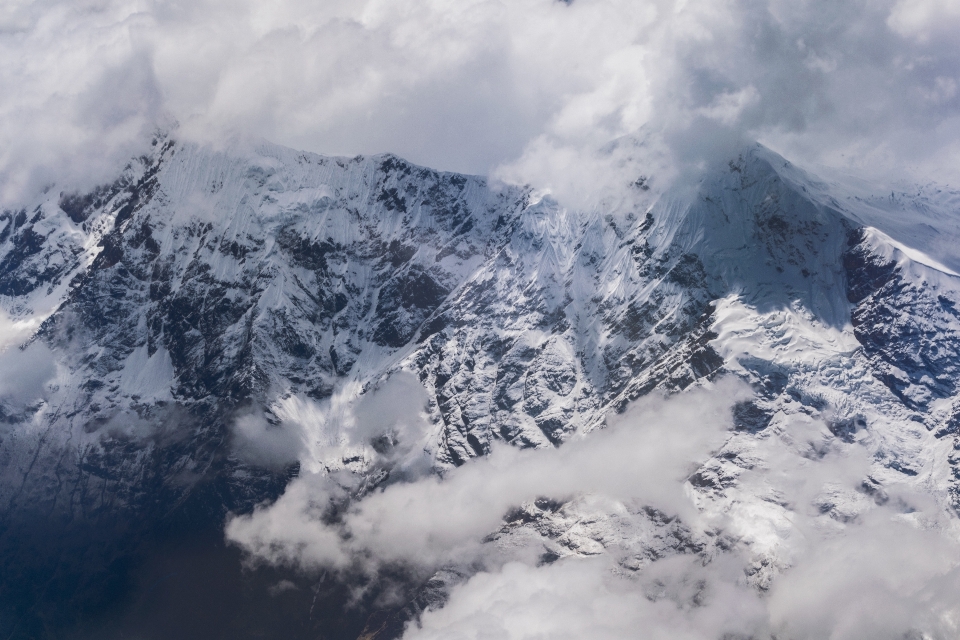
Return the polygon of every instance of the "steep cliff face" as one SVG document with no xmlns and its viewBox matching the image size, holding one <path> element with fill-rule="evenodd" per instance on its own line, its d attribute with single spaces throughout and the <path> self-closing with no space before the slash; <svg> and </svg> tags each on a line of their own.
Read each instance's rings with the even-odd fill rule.
<svg viewBox="0 0 960 640">
<path fill-rule="evenodd" d="M 41 323 L 24 352 L 51 360 L 50 375 L 18 397 L 5 398 L 0 461 L 7 555 L 13 566 L 32 561 L 21 536 L 38 519 L 69 532 L 61 537 L 87 540 L 84 528 L 107 529 L 107 556 L 119 537 L 136 539 L 161 526 L 220 532 L 228 510 L 243 511 L 278 494 L 298 465 L 296 451 L 263 461 L 237 455 L 232 428 L 238 415 L 255 412 L 277 424 L 269 405 L 275 398 L 297 396 L 322 403 L 342 380 L 368 380 L 382 373 L 383 364 L 463 280 L 503 242 L 507 221 L 526 205 L 524 189 L 492 190 L 482 179 L 428 171 L 392 157 L 327 159 L 273 147 L 231 156 L 158 141 L 154 157 L 140 159 L 118 182 L 87 195 L 51 194 L 27 218 L 20 212 L 7 214 L 5 245 L 6 308 L 15 326 Z M 4 586 L 21 594 L 25 605 L 38 594 L 28 582 Z"/>
<path fill-rule="evenodd" d="M 9 281 L 18 283 L 11 313 L 27 316 L 42 296 L 53 297 L 60 287 L 63 299 L 34 337 L 55 351 L 59 368 L 54 391 L 50 391 L 33 422 L 39 431 L 51 430 L 42 449 L 56 458 L 67 443 L 83 452 L 84 465 L 92 469 L 103 455 L 106 475 L 128 466 L 133 477 L 141 472 L 140 449 L 185 449 L 161 474 L 199 479 L 221 442 L 234 412 L 248 403 L 265 404 L 277 395 L 299 394 L 316 399 L 328 398 L 339 379 L 351 376 L 365 381 L 378 374 L 389 354 L 407 343 L 436 307 L 504 241 L 506 222 L 524 206 L 526 193 L 512 188 L 495 193 L 482 180 L 419 169 L 392 157 L 346 160 L 311 157 L 274 147 L 251 157 L 230 157 L 166 143 L 136 183 L 104 188 L 102 202 L 92 196 L 54 199 L 38 207 L 33 224 L 18 229 L 8 242 Z M 105 493 L 136 491 L 136 482 L 121 481 Z M 53 253 L 72 255 L 56 271 Z M 73 200 L 93 203 L 77 214 Z M 146 496 L 130 496 L 128 502 L 139 505 Z M 7 473 L 17 474 L 17 464 L 7 464 Z"/>
<path fill-rule="evenodd" d="M 759 464 L 749 453 L 798 414 L 830 423 L 822 441 L 870 451 L 876 492 L 890 473 L 925 483 L 945 507 L 959 503 L 952 443 L 958 436 L 957 342 L 960 275 L 908 246 L 916 237 L 884 207 L 842 187 L 822 184 L 758 145 L 687 183 L 656 192 L 642 179 L 628 181 L 618 198 L 588 211 L 573 211 L 532 190 L 417 167 L 393 156 L 325 158 L 265 144 L 220 152 L 157 139 L 153 154 L 133 162 L 116 182 L 86 194 L 48 193 L 30 208 L 0 216 L 0 303 L 8 316 L 7 369 L 29 361 L 28 384 L 7 384 L 0 408 L 0 502 L 5 572 L 6 618 L 27 635 L 44 624 L 64 629 L 98 608 L 88 602 L 55 614 L 57 598 L 74 599 L 80 586 L 49 588 L 51 576 L 109 566 L 89 597 L 109 601 L 129 571 L 111 560 L 151 553 L 119 544 L 179 528 L 218 533 L 226 515 L 275 499 L 304 464 L 314 471 L 348 470 L 368 477 L 364 491 L 390 480 L 391 432 L 366 433 L 348 416 L 356 401 L 398 372 L 411 372 L 422 384 L 432 427 L 422 443 L 426 462 L 441 472 L 488 453 L 498 440 L 524 448 L 550 448 L 602 426 L 606 416 L 655 389 L 674 392 L 730 372 L 752 384 L 758 395 L 734 408 L 735 431 L 723 449 L 689 479 L 706 512 L 765 501 L 736 479 Z M 571 532 L 577 507 L 558 504 L 505 524 L 504 536 L 520 525 L 543 532 L 557 558 L 604 542 L 603 526 Z M 711 545 L 653 511 L 634 514 L 634 558 L 656 539 L 657 553 L 699 553 Z M 900 211 L 915 207 L 950 220 L 951 195 L 899 200 Z M 58 538 L 54 560 L 36 560 L 49 540 L 26 545 L 41 521 Z M 63 569 L 62 557 L 94 536 L 100 545 L 88 561 Z M 837 517 L 851 500 L 833 500 L 823 517 Z M 773 552 L 759 551 L 765 568 L 777 566 Z M 257 436 L 244 440 L 244 424 L 252 424 Z"/>
<path fill-rule="evenodd" d="M 416 372 L 435 395 L 444 430 L 440 461 L 457 463 L 488 450 L 491 442 L 500 439 L 526 446 L 558 444 L 571 434 L 598 427 L 606 413 L 658 387 L 675 391 L 717 372 L 724 363 L 711 345 L 710 323 L 714 302 L 733 292 L 742 292 L 749 304 L 784 305 L 797 301 L 833 325 L 847 321 L 846 300 L 835 298 L 844 281 L 840 260 L 848 228 L 840 213 L 813 205 L 775 173 L 765 152 L 739 158 L 704 184 L 653 198 L 625 199 L 615 210 L 576 214 L 543 200 L 522 213 L 508 245 L 435 313 L 436 320 L 417 339 L 421 344 L 402 366 Z"/>
</svg>

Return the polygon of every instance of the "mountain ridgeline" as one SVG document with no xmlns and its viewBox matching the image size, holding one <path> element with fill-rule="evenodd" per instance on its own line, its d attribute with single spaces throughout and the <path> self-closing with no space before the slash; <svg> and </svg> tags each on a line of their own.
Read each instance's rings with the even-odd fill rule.
<svg viewBox="0 0 960 640">
<path fill-rule="evenodd" d="M 960 508 L 960 377 L 960 276 L 916 245 L 923 233 L 902 222 L 909 211 L 918 228 L 955 216 L 958 195 L 932 186 L 882 197 L 813 178 L 758 144 L 703 172 L 695 184 L 660 188 L 639 166 L 616 199 L 588 210 L 574 211 L 531 189 L 418 167 L 392 155 L 332 159 L 262 143 L 254 149 L 217 151 L 160 138 L 113 182 L 86 193 L 47 192 L 29 207 L 0 215 L 0 299 L 10 331 L 0 405 L 0 637 L 354 638 L 395 636 L 436 594 L 437 582 L 409 582 L 401 566 L 393 576 L 365 579 L 359 602 L 342 576 L 276 567 L 245 568 L 240 551 L 222 539 L 225 519 L 276 499 L 305 462 L 302 449 L 254 451 L 236 425 L 253 415 L 267 435 L 292 430 L 281 401 L 294 399 L 320 409 L 309 447 L 316 468 L 364 475 L 366 493 L 400 478 L 381 451 L 394 445 L 391 433 L 374 433 L 358 443 L 348 422 L 330 417 L 396 375 L 412 375 L 422 384 L 430 430 L 423 455 L 436 474 L 458 467 L 504 443 L 523 448 L 550 448 L 603 426 L 607 415 L 652 392 L 672 393 L 731 374 L 753 387 L 755 398 L 735 405 L 733 439 L 689 479 L 691 489 L 718 505 L 733 499 L 743 444 L 767 436 L 783 416 L 801 413 L 824 420 L 837 447 L 866 447 L 874 463 L 863 490 L 879 496 L 888 477 L 933 486 L 945 510 Z M 383 609 L 379 596 L 398 587 L 407 601 Z M 678 542 L 676 553 L 697 552 Z"/>
</svg>

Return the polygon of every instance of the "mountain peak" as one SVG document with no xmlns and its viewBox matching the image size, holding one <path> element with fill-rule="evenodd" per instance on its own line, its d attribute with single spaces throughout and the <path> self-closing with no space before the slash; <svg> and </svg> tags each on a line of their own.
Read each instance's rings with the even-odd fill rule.
<svg viewBox="0 0 960 640">
<path fill-rule="evenodd" d="M 959 496 L 949 447 L 957 437 L 960 280 L 941 247 L 921 253 L 924 224 L 897 219 L 897 212 L 916 207 L 925 220 L 951 220 L 944 193 L 884 198 L 813 177 L 757 143 L 685 180 L 669 183 L 642 169 L 630 143 L 609 151 L 628 164 L 618 176 L 639 174 L 612 195 L 581 211 L 525 188 L 416 166 L 392 155 L 332 159 L 261 142 L 220 149 L 158 140 L 153 156 L 138 159 L 113 183 L 86 194 L 47 195 L 30 210 L 3 213 L 0 235 L 0 303 L 10 318 L 40 326 L 23 351 L 32 373 L 3 393 L 0 484 L 11 524 L 1 550 L 20 576 L 36 567 L 18 551 L 36 522 L 55 519 L 62 550 L 87 543 L 105 517 L 149 548 L 172 522 L 219 541 L 229 514 L 247 514 L 227 531 L 250 558 L 272 564 L 312 546 L 272 520 L 293 512 L 303 523 L 296 534 L 326 536 L 392 486 L 413 490 L 469 475 L 509 445 L 531 456 L 578 450 L 661 393 L 713 405 L 710 393 L 722 393 L 732 429 L 674 488 L 695 502 L 668 516 L 638 493 L 627 517 L 600 497 L 545 495 L 515 506 L 481 536 L 498 549 L 541 543 L 554 558 L 617 553 L 619 570 L 636 570 L 653 555 L 734 553 L 759 558 L 749 584 L 766 590 L 788 566 L 794 531 L 784 523 L 807 512 L 758 490 L 753 470 L 788 462 L 801 470 L 833 455 L 864 459 L 858 481 L 821 505 L 813 522 L 826 528 L 872 512 L 873 497 L 902 482 L 924 489 L 943 510 L 955 507 Z M 736 536 L 714 545 L 682 518 L 704 518 Z M 435 586 L 442 594 L 475 569 L 464 564 Z M 117 539 L 97 541 L 94 564 L 117 552 Z M 350 540 L 348 527 L 323 540 Z M 338 594 L 357 587 L 345 577 Z M 617 539 L 617 517 L 629 533 Z M 733 392 L 724 377 L 740 379 Z"/>
</svg>

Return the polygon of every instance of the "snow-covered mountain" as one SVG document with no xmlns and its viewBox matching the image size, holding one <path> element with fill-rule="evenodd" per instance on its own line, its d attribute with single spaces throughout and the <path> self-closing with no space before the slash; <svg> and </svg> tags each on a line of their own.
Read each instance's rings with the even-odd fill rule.
<svg viewBox="0 0 960 640">
<path fill-rule="evenodd" d="M 804 534 L 791 518 L 813 505 L 813 521 L 839 527 L 862 518 L 906 486 L 930 499 L 944 519 L 923 525 L 954 534 L 960 495 L 960 264 L 960 193 L 934 186 L 884 191 L 845 178 L 825 183 L 757 144 L 677 185 L 660 184 L 642 165 L 626 163 L 622 190 L 587 209 L 573 210 L 538 191 L 415 166 L 395 156 L 328 158 L 264 144 L 218 151 L 158 138 L 152 154 L 135 160 L 115 182 L 83 195 L 49 190 L 38 202 L 0 217 L 0 304 L 5 314 L 0 446 L 1 631 L 8 637 L 115 636 L 190 606 L 163 591 L 195 561 L 186 548 L 216 549 L 208 580 L 180 587 L 209 604 L 197 620 L 234 622 L 226 637 L 260 637 L 282 630 L 292 637 L 388 637 L 470 575 L 470 568 L 448 564 L 434 575 L 365 579 L 363 595 L 350 594 L 329 575 L 265 566 L 255 578 L 241 572 L 239 554 L 264 550 L 239 534 L 225 548 L 221 536 L 227 518 L 275 502 L 297 476 L 351 475 L 353 491 L 338 507 L 425 474 L 447 475 L 507 443 L 523 449 L 565 449 L 652 392 L 713 387 L 733 375 L 749 385 L 753 393 L 731 399 L 733 429 L 683 484 L 708 527 L 698 527 L 646 505 L 613 504 L 590 496 L 552 495 L 514 505 L 485 543 L 502 548 L 540 545 L 547 560 L 610 553 L 623 571 L 640 572 L 655 559 L 684 554 L 709 559 L 734 547 L 750 559 L 749 587 L 762 594 L 793 564 L 789 542 Z M 410 434 L 388 421 L 364 423 L 361 405 L 393 381 L 420 382 L 406 397 L 424 406 L 425 428 Z M 821 482 L 800 505 L 769 477 L 787 466 L 798 476 L 837 460 L 858 460 L 856 484 Z M 143 637 L 212 637 L 206 630 L 169 622 Z M 223 586 L 244 576 L 255 586 Z M 400 583 L 402 598 L 383 600 Z"/>
</svg>

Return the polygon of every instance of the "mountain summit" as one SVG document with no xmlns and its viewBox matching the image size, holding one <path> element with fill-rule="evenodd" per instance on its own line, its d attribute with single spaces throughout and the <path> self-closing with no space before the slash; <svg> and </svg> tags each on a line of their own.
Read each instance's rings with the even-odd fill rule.
<svg viewBox="0 0 960 640">
<path fill-rule="evenodd" d="M 915 525 L 921 530 L 953 530 L 960 501 L 960 312 L 959 193 L 935 186 L 882 191 L 850 179 L 817 179 L 760 145 L 750 146 L 680 184 L 660 185 L 657 176 L 629 166 L 617 198 L 576 211 L 533 189 L 415 166 L 393 155 L 333 159 L 266 144 L 223 152 L 158 137 L 151 154 L 133 161 L 115 181 L 87 193 L 47 192 L 29 207 L 0 216 L 0 301 L 5 317 L 0 437 L 0 634 L 6 637 L 397 637 L 434 612 L 479 569 L 476 563 L 392 564 L 390 571 L 322 569 L 294 559 L 310 546 L 288 528 L 268 534 L 256 527 L 287 503 L 318 529 L 333 527 L 393 486 L 449 482 L 510 445 L 527 453 L 574 450 L 649 398 L 692 398 L 715 389 L 726 393 L 724 438 L 678 480 L 702 524 L 641 499 L 602 504 L 564 488 L 510 506 L 483 539 L 490 549 L 536 548 L 542 565 L 561 567 L 566 558 L 610 555 L 618 571 L 640 575 L 665 558 L 694 557 L 707 564 L 734 552 L 748 561 L 741 583 L 754 594 L 773 593 L 800 563 L 795 544 L 812 533 L 798 524 L 801 515 L 818 531 L 854 527 L 886 509 L 905 522 L 922 509 L 938 516 Z M 291 503 L 314 478 L 336 478 L 342 491 L 323 504 Z M 784 468 L 807 487 L 801 492 L 776 484 Z"/>
</svg>

